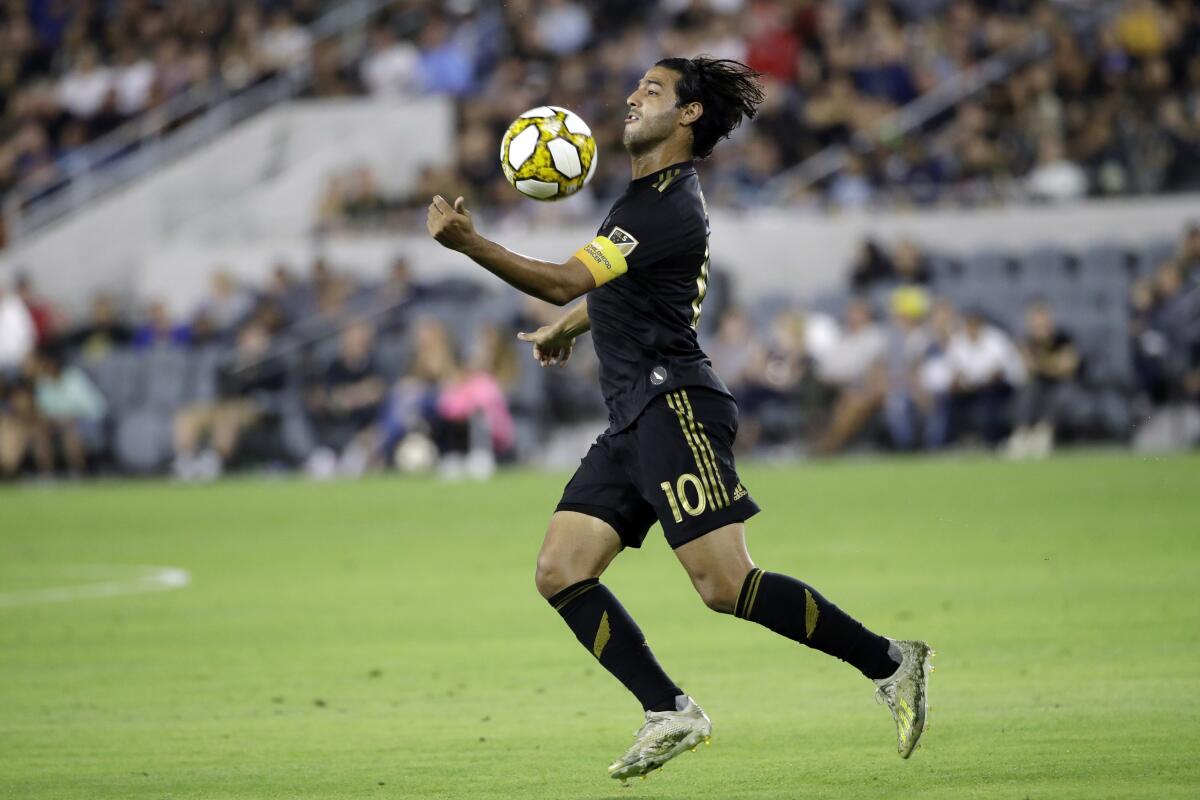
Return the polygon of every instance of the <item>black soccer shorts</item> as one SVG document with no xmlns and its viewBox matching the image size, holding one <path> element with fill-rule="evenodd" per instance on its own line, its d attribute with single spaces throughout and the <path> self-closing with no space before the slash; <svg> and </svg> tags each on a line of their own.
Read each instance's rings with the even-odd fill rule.
<svg viewBox="0 0 1200 800">
<path fill-rule="evenodd" d="M 595 441 L 566 487 L 556 510 L 579 512 L 604 520 L 617 531 L 625 547 L 640 547 L 654 521 L 661 522 L 668 543 L 674 549 L 720 527 L 748 519 L 760 510 L 737 476 L 732 448 L 737 428 L 737 407 L 732 398 L 713 390 L 696 387 L 675 390 L 653 398 L 633 424 L 616 434 L 604 433 Z"/>
</svg>

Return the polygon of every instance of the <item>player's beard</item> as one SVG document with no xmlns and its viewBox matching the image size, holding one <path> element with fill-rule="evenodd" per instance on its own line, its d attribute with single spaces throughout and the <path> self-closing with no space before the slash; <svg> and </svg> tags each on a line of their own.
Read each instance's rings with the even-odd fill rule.
<svg viewBox="0 0 1200 800">
<path fill-rule="evenodd" d="M 633 125 L 626 124 L 623 133 L 623 143 L 626 149 L 631 155 L 636 156 L 649 152 L 668 138 L 674 129 L 676 121 L 676 115 L 672 110 L 653 116 L 643 116 Z"/>
</svg>

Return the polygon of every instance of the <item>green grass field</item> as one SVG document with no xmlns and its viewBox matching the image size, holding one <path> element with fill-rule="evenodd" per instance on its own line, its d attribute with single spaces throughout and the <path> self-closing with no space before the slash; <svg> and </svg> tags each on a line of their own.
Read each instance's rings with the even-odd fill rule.
<svg viewBox="0 0 1200 800">
<path fill-rule="evenodd" d="M 877 631 L 929 639 L 939 650 L 925 745 L 909 763 L 895 757 L 893 724 L 864 679 L 845 665 L 703 607 L 656 529 L 643 549 L 620 556 L 605 579 L 635 615 L 666 668 L 715 720 L 713 746 L 685 755 L 648 780 L 624 790 L 604 772 L 640 723 L 640 709 L 579 645 L 532 587 L 533 557 L 565 476 L 515 473 L 483 485 L 383 478 L 334 485 L 244 480 L 203 487 L 147 483 L 0 490 L 0 797 L 17 799 L 426 798 L 1065 798 L 1200 797 L 1200 457 L 1147 459 L 1126 455 L 1080 455 L 1027 466 L 972 459 L 854 462 L 743 470 L 746 483 L 766 511 L 750 524 L 750 548 L 761 567 L 800 575 Z M 188 569 L 191 585 L 173 591 L 70 599 L 31 591 L 129 580 L 138 564 Z"/>
</svg>

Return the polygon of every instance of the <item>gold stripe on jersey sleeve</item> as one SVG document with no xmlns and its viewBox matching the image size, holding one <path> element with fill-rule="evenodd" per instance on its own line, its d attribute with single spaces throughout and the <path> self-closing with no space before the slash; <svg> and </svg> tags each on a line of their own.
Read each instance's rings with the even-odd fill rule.
<svg viewBox="0 0 1200 800">
<path fill-rule="evenodd" d="M 608 237 L 602 235 L 596 237 L 593 241 L 575 253 L 574 257 L 581 261 L 595 279 L 596 285 L 600 286 L 626 273 L 628 268 L 625 257 L 617 247 Z"/>
</svg>

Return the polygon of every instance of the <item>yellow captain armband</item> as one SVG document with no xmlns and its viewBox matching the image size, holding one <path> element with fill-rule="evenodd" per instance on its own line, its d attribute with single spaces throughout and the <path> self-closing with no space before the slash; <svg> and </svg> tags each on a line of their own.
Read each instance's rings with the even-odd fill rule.
<svg viewBox="0 0 1200 800">
<path fill-rule="evenodd" d="M 596 237 L 593 241 L 575 253 L 575 257 L 581 261 L 593 276 L 598 287 L 624 274 L 628 268 L 626 258 L 618 248 L 607 236 L 602 235 Z"/>
</svg>

